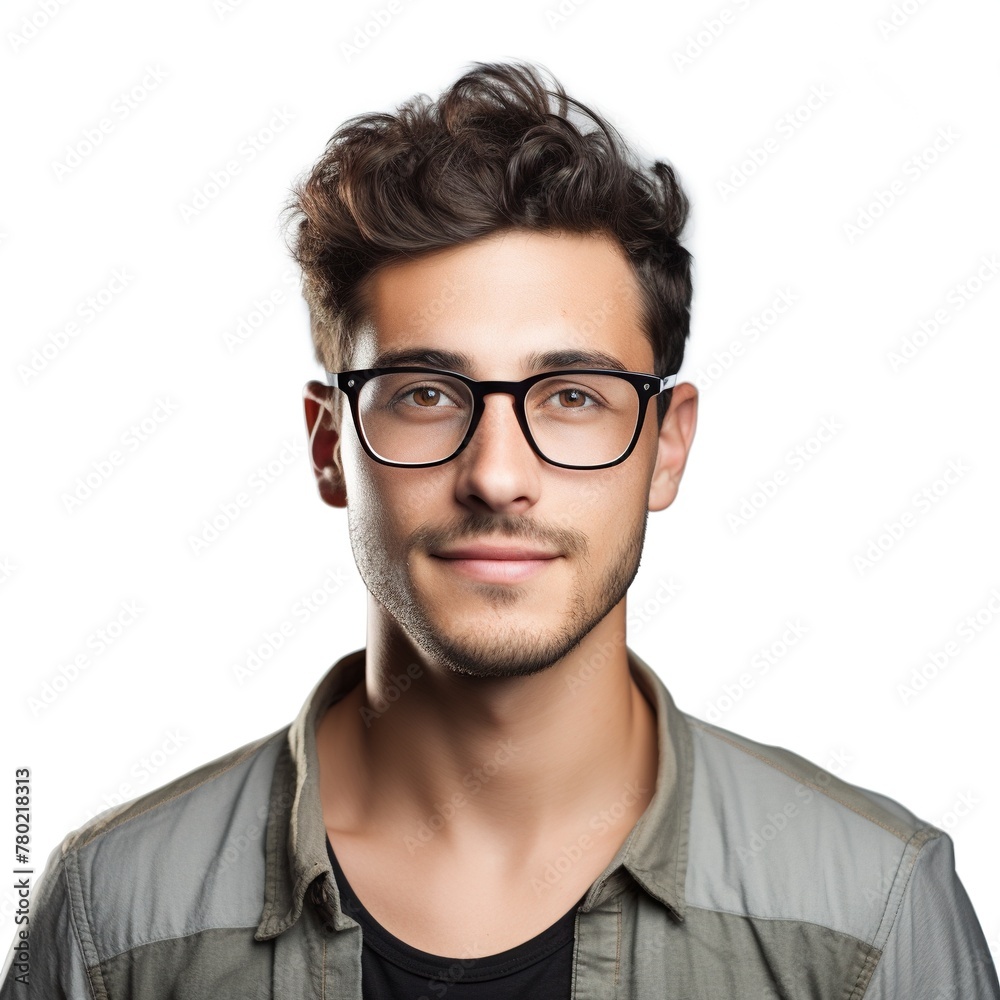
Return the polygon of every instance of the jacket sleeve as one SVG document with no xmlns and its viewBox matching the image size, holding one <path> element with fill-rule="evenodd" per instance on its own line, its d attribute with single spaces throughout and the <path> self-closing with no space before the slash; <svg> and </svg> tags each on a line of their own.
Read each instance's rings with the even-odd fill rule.
<svg viewBox="0 0 1000 1000">
<path fill-rule="evenodd" d="M 49 856 L 45 869 L 31 888 L 27 924 L 16 925 L 16 933 L 0 977 L 0 1000 L 94 1000 L 95 994 L 92 989 L 72 911 L 67 875 L 61 845 Z M 26 950 L 19 932 L 25 929 L 28 933 Z"/>
<path fill-rule="evenodd" d="M 925 842 L 918 855 L 893 926 L 864 998 L 873 1000 L 1000 1000 L 1000 984 L 987 942 L 967 894 L 955 870 L 953 841 L 946 833 Z"/>
</svg>

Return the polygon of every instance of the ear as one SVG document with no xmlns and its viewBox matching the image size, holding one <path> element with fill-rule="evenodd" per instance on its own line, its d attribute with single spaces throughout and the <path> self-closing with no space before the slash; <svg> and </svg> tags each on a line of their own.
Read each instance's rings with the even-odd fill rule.
<svg viewBox="0 0 1000 1000">
<path fill-rule="evenodd" d="M 329 505 L 335 507 L 347 507 L 347 497 L 339 446 L 339 434 L 336 427 L 333 403 L 333 393 L 338 391 L 333 387 L 312 379 L 304 386 L 303 395 L 310 457 L 321 498 Z"/>
<path fill-rule="evenodd" d="M 676 497 L 696 428 L 697 417 L 698 389 L 691 383 L 685 382 L 677 385 L 672 389 L 670 405 L 659 431 L 656 458 L 650 485 L 648 511 L 659 511 L 669 506 Z"/>
</svg>

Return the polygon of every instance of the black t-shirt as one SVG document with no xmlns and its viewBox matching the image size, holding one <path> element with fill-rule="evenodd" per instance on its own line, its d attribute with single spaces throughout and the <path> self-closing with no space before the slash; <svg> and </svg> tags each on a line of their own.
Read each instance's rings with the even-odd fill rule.
<svg viewBox="0 0 1000 1000">
<path fill-rule="evenodd" d="M 477 958 L 452 958 L 436 956 L 413 948 L 384 929 L 363 906 L 349 885 L 327 839 L 327 847 L 341 899 L 341 909 L 361 925 L 363 938 L 362 961 L 362 993 L 364 1000 L 522 1000 L 529 998 L 557 1000 L 570 998 L 575 918 L 578 903 L 554 924 L 533 938 L 515 947 L 493 955 Z"/>
</svg>

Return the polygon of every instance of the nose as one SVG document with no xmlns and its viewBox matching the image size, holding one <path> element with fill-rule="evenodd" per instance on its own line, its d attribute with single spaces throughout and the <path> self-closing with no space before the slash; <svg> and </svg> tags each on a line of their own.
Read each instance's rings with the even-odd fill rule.
<svg viewBox="0 0 1000 1000">
<path fill-rule="evenodd" d="M 498 512 L 521 513 L 535 504 L 538 500 L 543 460 L 536 455 L 523 433 L 518 422 L 513 396 L 505 393 L 489 393 L 484 400 L 484 410 L 470 442 L 453 463 L 456 469 L 456 497 L 460 503 L 477 511 L 489 510 Z"/>
</svg>

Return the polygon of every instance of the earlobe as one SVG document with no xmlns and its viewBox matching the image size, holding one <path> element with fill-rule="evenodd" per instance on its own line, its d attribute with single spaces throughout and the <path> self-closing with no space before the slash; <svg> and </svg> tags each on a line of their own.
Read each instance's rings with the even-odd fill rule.
<svg viewBox="0 0 1000 1000">
<path fill-rule="evenodd" d="M 303 392 L 309 455 L 321 498 L 331 506 L 344 508 L 347 504 L 346 490 L 339 450 L 339 434 L 336 428 L 332 400 L 333 387 L 311 379 L 305 386 Z"/>
<path fill-rule="evenodd" d="M 660 429 L 657 442 L 657 452 L 649 492 L 648 511 L 663 510 L 673 502 L 677 494 L 695 432 L 697 419 L 698 390 L 691 382 L 677 384 L 672 391 L 670 405 Z"/>
</svg>

